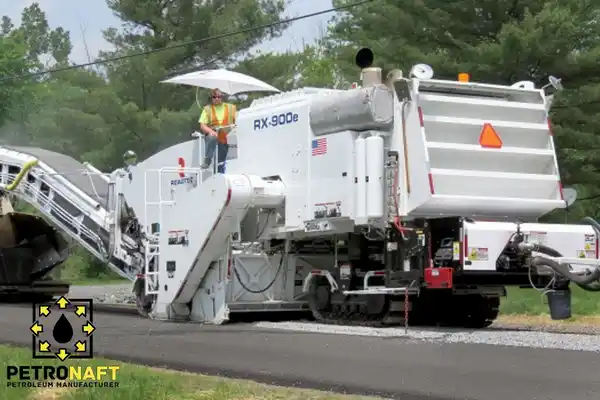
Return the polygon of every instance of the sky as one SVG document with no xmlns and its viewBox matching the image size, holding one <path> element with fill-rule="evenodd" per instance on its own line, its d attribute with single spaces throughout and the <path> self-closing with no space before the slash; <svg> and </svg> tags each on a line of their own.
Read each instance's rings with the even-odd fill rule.
<svg viewBox="0 0 600 400">
<path fill-rule="evenodd" d="M 102 30 L 110 26 L 119 27 L 121 22 L 106 5 L 105 0 L 3 0 L 0 6 L 0 15 L 8 15 L 12 19 L 14 24 L 18 25 L 22 9 L 36 1 L 45 13 L 51 27 L 61 26 L 70 32 L 73 45 L 72 60 L 77 63 L 83 63 L 88 62 L 88 50 L 92 58 L 101 50 L 110 50 L 110 45 L 103 39 Z M 270 42 L 262 43 L 259 49 L 263 50 L 284 51 L 288 49 L 296 50 L 301 48 L 304 43 L 312 43 L 326 28 L 328 20 L 333 16 L 333 12 L 323 15 L 294 22 L 282 37 Z M 289 4 L 286 13 L 286 17 L 295 17 L 328 9 L 332 7 L 331 0 L 288 0 Z"/>
</svg>

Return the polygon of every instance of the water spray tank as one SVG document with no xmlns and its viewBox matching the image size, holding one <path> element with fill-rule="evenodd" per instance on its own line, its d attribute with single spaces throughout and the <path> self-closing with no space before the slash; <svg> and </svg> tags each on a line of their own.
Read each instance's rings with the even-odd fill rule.
<svg viewBox="0 0 600 400">
<path fill-rule="evenodd" d="M 363 48 L 358 51 L 355 58 L 355 62 L 358 67 L 361 68 L 361 79 L 363 87 L 378 85 L 382 83 L 382 72 L 381 68 L 376 67 L 372 67 L 373 62 L 374 58 L 373 52 L 368 48 Z"/>
</svg>

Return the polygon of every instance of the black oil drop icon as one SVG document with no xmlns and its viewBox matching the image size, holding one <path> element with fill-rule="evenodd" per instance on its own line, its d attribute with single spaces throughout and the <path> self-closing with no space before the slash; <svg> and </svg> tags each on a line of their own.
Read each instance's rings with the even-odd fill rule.
<svg viewBox="0 0 600 400">
<path fill-rule="evenodd" d="M 73 337 L 74 332 L 72 326 L 64 314 L 58 319 L 53 329 L 53 336 L 56 341 L 61 344 L 68 343 Z"/>
</svg>

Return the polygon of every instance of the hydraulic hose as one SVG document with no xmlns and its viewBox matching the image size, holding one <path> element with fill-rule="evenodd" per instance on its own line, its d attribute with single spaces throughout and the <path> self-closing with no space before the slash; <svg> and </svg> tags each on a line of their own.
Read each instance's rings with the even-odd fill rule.
<svg viewBox="0 0 600 400">
<path fill-rule="evenodd" d="M 598 236 L 600 237 L 600 225 L 597 221 L 592 218 L 588 216 L 588 217 L 583 218 L 582 222 L 585 222 L 592 226 L 592 227 Z"/>
<path fill-rule="evenodd" d="M 250 289 L 242 280 L 237 269 L 233 266 L 233 271 L 239 283 L 243 289 L 251 293 L 256 294 L 260 294 L 265 292 L 271 288 L 274 284 L 276 282 L 277 278 L 282 270 L 285 263 L 284 260 L 288 255 L 282 252 L 280 262 L 275 274 L 271 282 L 262 289 L 256 290 Z"/>
<path fill-rule="evenodd" d="M 547 259 L 543 257 L 534 257 L 531 262 L 531 266 L 546 266 L 551 268 L 559 274 L 565 277 L 579 285 L 588 285 L 596 281 L 600 278 L 600 270 L 596 269 L 590 274 L 583 276 L 578 275 L 574 274 L 568 270 L 568 266 L 560 264 L 552 260 Z"/>
<path fill-rule="evenodd" d="M 564 265 L 540 256 L 532 258 L 531 265 L 536 267 L 541 266 L 545 266 L 550 268 L 560 275 L 567 278 L 572 281 L 578 286 L 587 291 L 594 292 L 600 291 L 600 269 L 595 269 L 592 273 L 583 276 L 572 273 L 569 269 L 569 265 Z M 563 257 L 560 253 L 554 249 L 540 244 L 535 244 L 531 250 L 548 255 L 552 257 Z"/>
<path fill-rule="evenodd" d="M 6 190 L 11 191 L 15 190 L 16 188 L 20 183 L 24 177 L 32 168 L 38 164 L 38 160 L 32 160 L 25 163 L 18 174 L 13 181 L 13 182 L 6 187 Z"/>
</svg>

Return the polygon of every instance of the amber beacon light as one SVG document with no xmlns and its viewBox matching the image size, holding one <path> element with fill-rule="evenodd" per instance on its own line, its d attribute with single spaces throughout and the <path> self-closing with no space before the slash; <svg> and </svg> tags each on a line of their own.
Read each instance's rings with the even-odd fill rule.
<svg viewBox="0 0 600 400">
<path fill-rule="evenodd" d="M 467 73 L 459 73 L 458 76 L 458 81 L 461 82 L 469 82 L 470 79 L 470 75 Z"/>
</svg>

